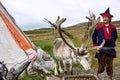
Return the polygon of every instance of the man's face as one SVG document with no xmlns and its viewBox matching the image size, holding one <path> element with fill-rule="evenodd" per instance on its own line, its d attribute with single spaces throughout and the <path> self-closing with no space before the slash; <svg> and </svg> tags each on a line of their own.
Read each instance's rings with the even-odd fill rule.
<svg viewBox="0 0 120 80">
<path fill-rule="evenodd" d="M 109 23 L 110 19 L 107 17 L 103 17 L 103 21 L 105 24 Z"/>
</svg>

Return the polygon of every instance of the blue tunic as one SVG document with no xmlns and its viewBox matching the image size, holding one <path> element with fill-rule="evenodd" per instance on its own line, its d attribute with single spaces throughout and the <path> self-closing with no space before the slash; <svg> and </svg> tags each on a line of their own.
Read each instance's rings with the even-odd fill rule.
<svg viewBox="0 0 120 80">
<path fill-rule="evenodd" d="M 118 36 L 117 37 L 117 33 L 116 26 L 112 24 L 109 24 L 108 29 L 106 27 L 104 23 L 102 23 L 96 27 L 92 37 L 93 45 L 94 46 L 99 46 L 102 42 L 104 38 L 105 42 L 104 47 L 115 47 L 115 45 L 116 47 L 115 42 Z M 115 49 L 111 49 L 105 50 L 101 49 L 100 51 L 100 55 L 104 54 L 108 54 L 114 56 L 112 57 L 116 57 L 116 53 Z"/>
</svg>

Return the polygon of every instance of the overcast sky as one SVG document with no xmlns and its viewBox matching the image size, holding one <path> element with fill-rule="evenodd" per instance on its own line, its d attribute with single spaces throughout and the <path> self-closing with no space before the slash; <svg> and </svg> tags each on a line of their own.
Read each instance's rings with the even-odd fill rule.
<svg viewBox="0 0 120 80">
<path fill-rule="evenodd" d="M 110 13 L 114 16 L 112 20 L 120 20 L 120 4 L 119 6 L 120 1 L 118 0 L 0 0 L 5 7 L 8 11 L 15 19 L 17 23 L 17 24 L 22 30 L 26 30 L 42 28 L 50 27 L 50 25 L 42 20 L 45 18 L 52 21 L 52 22 L 56 22 L 55 21 L 58 15 L 59 16 L 67 18 L 67 21 L 61 26 L 67 26 L 83 22 L 85 22 L 88 20 L 84 17 L 88 15 L 89 15 L 89 10 L 93 12 L 98 16 L 99 16 L 99 14 L 104 12 L 109 6 L 110 8 Z"/>
</svg>

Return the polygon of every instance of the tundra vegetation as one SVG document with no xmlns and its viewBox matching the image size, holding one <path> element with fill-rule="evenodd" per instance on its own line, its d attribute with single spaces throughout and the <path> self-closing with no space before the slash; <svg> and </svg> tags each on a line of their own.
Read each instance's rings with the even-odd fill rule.
<svg viewBox="0 0 120 80">
<path fill-rule="evenodd" d="M 44 51 L 48 52 L 52 57 L 53 55 L 53 42 L 55 39 L 56 38 L 60 37 L 57 31 L 55 30 L 53 29 L 55 28 L 41 28 L 43 29 L 38 29 L 34 30 L 24 31 L 25 33 L 30 39 L 37 47 L 41 47 Z M 81 40 L 84 33 L 85 32 L 87 32 L 87 26 L 88 26 L 87 22 L 83 22 L 85 23 L 81 23 L 71 26 L 66 27 L 68 28 L 64 28 L 62 29 L 68 32 L 72 34 L 70 35 L 74 35 L 74 38 L 71 40 L 74 42 L 75 46 L 81 46 L 80 44 L 82 43 Z M 118 34 L 118 38 L 116 44 L 117 58 L 115 58 L 114 63 L 114 67 L 120 67 L 120 48 L 119 50 L 120 44 L 120 21 L 113 21 L 113 22 L 117 27 Z M 20 80 L 44 80 L 46 79 L 35 75 L 30 75 L 26 77 L 22 76 L 24 77 L 20 77 Z M 97 59 L 94 58 L 95 52 L 95 50 L 94 50 L 91 52 L 92 62 L 91 68 L 93 69 L 97 68 Z M 92 47 L 92 43 L 91 41 L 89 47 Z M 80 65 L 73 65 L 75 66 L 79 66 L 80 68 Z"/>
</svg>

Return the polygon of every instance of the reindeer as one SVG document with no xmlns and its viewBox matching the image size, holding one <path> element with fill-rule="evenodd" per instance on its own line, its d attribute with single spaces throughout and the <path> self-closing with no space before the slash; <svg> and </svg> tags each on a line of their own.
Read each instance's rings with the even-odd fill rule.
<svg viewBox="0 0 120 80">
<path fill-rule="evenodd" d="M 90 17 L 85 17 L 91 22 L 91 26 L 89 26 L 88 34 L 88 38 L 86 44 L 87 45 L 82 44 L 81 47 L 75 47 L 74 43 L 69 39 L 65 39 L 62 33 L 61 24 L 66 21 L 66 18 L 59 19 L 61 18 L 59 16 L 57 20 L 56 19 L 56 24 L 51 22 L 52 21 L 49 21 L 46 19 L 45 18 L 46 22 L 47 22 L 51 24 L 52 26 L 57 27 L 58 32 L 61 38 L 59 38 L 55 39 L 53 46 L 53 50 L 54 56 L 57 60 L 58 61 L 59 69 L 60 73 L 63 73 L 67 71 L 66 68 L 66 63 L 69 63 L 70 65 L 69 70 L 72 75 L 72 70 L 73 72 L 72 67 L 73 63 L 79 62 L 84 68 L 85 70 L 89 70 L 91 69 L 90 66 L 90 55 L 89 51 L 94 50 L 92 49 L 97 49 L 97 50 L 101 48 L 104 45 L 105 41 L 104 39 L 102 43 L 100 46 L 99 46 L 91 48 L 88 48 L 88 47 L 90 40 L 90 39 L 95 28 L 95 27 L 100 20 L 100 17 L 99 17 L 96 19 L 94 14 L 90 14 Z M 55 71 L 55 75 L 58 75 L 57 65 L 56 64 Z M 61 65 L 63 62 L 63 68 L 65 69 L 62 69 Z"/>
</svg>

